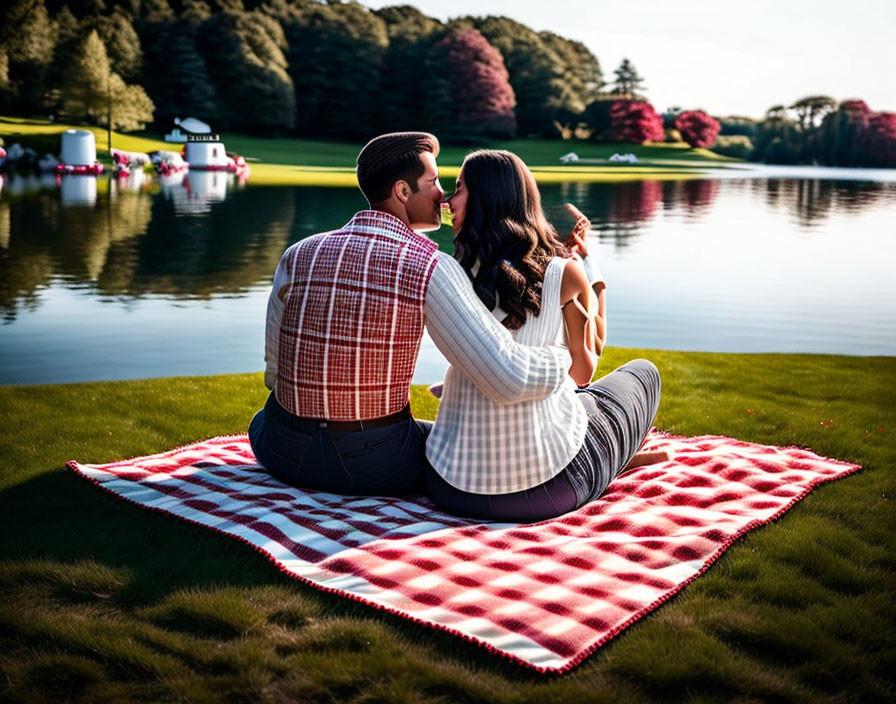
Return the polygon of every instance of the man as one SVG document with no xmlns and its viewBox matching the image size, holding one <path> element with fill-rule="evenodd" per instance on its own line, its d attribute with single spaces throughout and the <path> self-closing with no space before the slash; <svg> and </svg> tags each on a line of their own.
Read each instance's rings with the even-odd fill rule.
<svg viewBox="0 0 896 704">
<path fill-rule="evenodd" d="M 359 212 L 342 229 L 309 237 L 286 249 L 275 274 L 267 312 L 265 385 L 272 391 L 264 408 L 252 420 L 248 434 L 257 459 L 273 475 L 292 485 L 347 494 L 401 494 L 421 491 L 428 424 L 411 418 L 408 393 L 425 324 L 437 347 L 453 365 L 472 378 L 477 387 L 501 404 L 549 396 L 562 382 L 570 365 L 568 355 L 561 350 L 520 346 L 481 303 L 459 264 L 420 232 L 438 229 L 443 192 L 438 182 L 438 140 L 428 133 L 395 133 L 376 137 L 361 150 L 357 162 L 358 183 L 371 209 Z"/>
</svg>

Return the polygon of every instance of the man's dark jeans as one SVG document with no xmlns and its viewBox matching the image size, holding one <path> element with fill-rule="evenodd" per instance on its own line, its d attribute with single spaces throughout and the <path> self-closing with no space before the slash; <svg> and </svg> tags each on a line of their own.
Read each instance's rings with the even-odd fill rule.
<svg viewBox="0 0 896 704">
<path fill-rule="evenodd" d="M 423 492 L 423 469 L 428 464 L 425 457 L 425 445 L 431 423 L 410 418 L 386 426 L 347 432 L 332 431 L 327 423 L 298 418 L 281 407 L 272 392 L 263 409 L 256 414 L 249 426 L 249 439 L 257 460 L 269 473 L 284 482 L 298 487 L 351 495 L 384 495 L 419 494 Z"/>
</svg>

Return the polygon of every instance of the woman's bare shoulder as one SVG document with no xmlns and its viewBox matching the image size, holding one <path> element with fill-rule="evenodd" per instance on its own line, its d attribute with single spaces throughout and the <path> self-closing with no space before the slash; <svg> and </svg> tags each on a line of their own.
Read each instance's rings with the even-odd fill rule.
<svg viewBox="0 0 896 704">
<path fill-rule="evenodd" d="M 580 259 L 576 257 L 572 257 L 565 262 L 561 285 L 561 304 L 564 304 L 588 289 L 588 280 L 583 266 Z"/>
</svg>

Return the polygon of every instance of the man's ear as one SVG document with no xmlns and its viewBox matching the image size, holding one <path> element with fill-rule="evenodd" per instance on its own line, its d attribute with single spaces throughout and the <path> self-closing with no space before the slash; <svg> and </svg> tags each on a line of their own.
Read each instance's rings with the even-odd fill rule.
<svg viewBox="0 0 896 704">
<path fill-rule="evenodd" d="M 392 193 L 397 200 L 403 204 L 406 203 L 411 193 L 411 190 L 407 182 L 403 180 L 397 180 L 393 186 Z"/>
</svg>

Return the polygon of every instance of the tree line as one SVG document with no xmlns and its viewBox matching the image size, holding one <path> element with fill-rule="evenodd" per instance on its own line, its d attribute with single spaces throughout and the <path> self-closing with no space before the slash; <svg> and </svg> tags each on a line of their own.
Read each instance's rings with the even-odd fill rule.
<svg viewBox="0 0 896 704">
<path fill-rule="evenodd" d="M 476 137 L 551 136 L 598 97 L 605 84 L 598 59 L 583 44 L 500 17 L 466 17 L 442 23 L 407 5 L 372 11 L 355 2 L 322 3 L 311 0 L 99 0 L 11 0 L 2 11 L 3 32 L 0 41 L 0 110 L 22 114 L 52 114 L 74 119 L 85 118 L 130 130 L 149 123 L 165 126 L 173 117 L 191 115 L 213 122 L 216 128 L 268 134 L 324 135 L 350 139 L 364 138 L 383 130 L 420 129 Z"/>
<path fill-rule="evenodd" d="M 406 4 L 371 11 L 354 1 L 282 0 L 7 0 L 0 14 L 0 111 L 15 114 L 48 114 L 129 131 L 151 124 L 167 128 L 175 117 L 196 116 L 218 129 L 277 136 L 288 134 L 358 140 L 386 131 L 427 129 L 447 142 L 525 136 L 636 142 L 683 139 L 693 147 L 709 147 L 733 156 L 775 163 L 818 163 L 843 166 L 896 166 L 896 114 L 872 112 L 860 99 L 838 103 L 828 96 L 808 96 L 789 106 L 773 106 L 763 120 L 733 117 L 715 119 L 701 110 L 670 109 L 660 115 L 645 98 L 645 80 L 628 58 L 623 60 L 608 83 L 597 58 L 585 45 L 546 31 L 538 32 L 507 17 L 462 17 L 443 23 Z"/>
<path fill-rule="evenodd" d="M 819 95 L 802 98 L 789 106 L 775 105 L 768 110 L 764 119 L 756 125 L 754 159 L 779 164 L 800 164 L 813 163 L 832 166 L 851 167 L 861 166 L 891 168 L 896 167 L 896 113 L 872 111 L 865 101 L 854 99 L 838 102 L 829 96 Z"/>
</svg>

